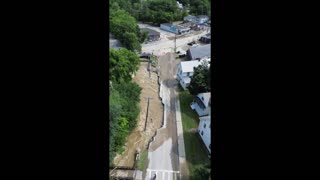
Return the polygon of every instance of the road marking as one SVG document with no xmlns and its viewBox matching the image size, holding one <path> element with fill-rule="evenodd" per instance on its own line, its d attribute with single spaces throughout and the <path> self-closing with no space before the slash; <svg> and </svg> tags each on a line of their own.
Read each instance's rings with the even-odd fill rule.
<svg viewBox="0 0 320 180">
<path fill-rule="evenodd" d="M 151 172 L 148 171 L 149 177 L 150 180 L 151 178 Z"/>
<path fill-rule="evenodd" d="M 160 178 L 158 179 L 167 180 L 177 180 L 177 176 L 181 175 L 179 171 L 168 170 L 154 169 L 147 169 L 147 177 L 150 177 L 147 179 L 150 179 L 154 176 L 152 175 L 157 175 L 155 176 Z M 162 175 L 162 179 L 161 177 Z"/>
<path fill-rule="evenodd" d="M 147 171 L 157 171 L 155 172 L 159 171 L 173 173 L 181 173 L 178 171 L 168 170 L 154 169 L 147 169 Z"/>
</svg>

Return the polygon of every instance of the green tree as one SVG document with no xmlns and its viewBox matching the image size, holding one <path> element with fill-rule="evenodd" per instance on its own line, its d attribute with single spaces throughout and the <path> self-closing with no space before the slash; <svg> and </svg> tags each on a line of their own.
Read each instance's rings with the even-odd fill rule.
<svg viewBox="0 0 320 180">
<path fill-rule="evenodd" d="M 128 127 L 130 131 L 136 126 L 137 118 L 139 114 L 139 107 L 138 102 L 140 101 L 141 87 L 139 87 L 139 85 L 134 82 L 125 82 L 127 83 L 123 83 L 114 85 L 114 88 L 118 90 L 121 97 L 120 103 L 121 102 L 122 107 L 121 116 L 126 118 L 128 121 Z"/>
<path fill-rule="evenodd" d="M 129 82 L 132 78 L 131 76 L 138 70 L 140 62 L 139 58 L 135 53 L 124 48 L 120 48 L 119 50 L 110 49 L 109 56 L 109 80 L 110 80 L 115 83 L 124 82 Z"/>
<path fill-rule="evenodd" d="M 146 41 L 144 40 L 146 40 L 149 33 L 148 31 L 143 31 L 145 32 L 141 32 L 140 39 L 141 44 L 142 43 Z"/>
<path fill-rule="evenodd" d="M 111 166 L 112 162 L 112 161 L 116 154 L 117 150 L 115 144 L 115 138 L 118 128 L 119 130 L 118 124 L 114 121 L 119 118 L 120 118 L 121 107 L 120 102 L 120 97 L 118 92 L 113 88 L 112 87 L 109 97 L 109 163 Z"/>
<path fill-rule="evenodd" d="M 125 47 L 129 50 L 134 51 L 141 52 L 141 46 L 140 42 L 138 38 L 135 33 L 129 32 L 125 32 L 122 37 L 121 40 L 121 41 Z"/>
<path fill-rule="evenodd" d="M 200 164 L 202 165 L 197 165 L 194 170 L 194 175 L 197 179 L 206 180 L 211 180 L 211 170 L 210 165 L 204 165 Z"/>
<path fill-rule="evenodd" d="M 109 101 L 109 144 L 109 164 L 111 165 L 113 159 L 117 153 L 121 153 L 123 149 L 123 145 L 125 144 L 125 140 L 129 133 L 136 125 L 139 112 L 139 105 L 141 89 L 135 82 L 129 82 L 125 83 L 117 84 L 119 83 L 113 83 L 113 88 L 111 89 Z"/>
<path fill-rule="evenodd" d="M 210 80 L 209 69 L 210 69 L 207 62 L 205 61 L 203 62 L 206 62 L 199 65 L 199 66 L 194 68 L 194 73 L 191 79 L 190 86 L 189 84 L 188 88 L 191 94 L 196 95 L 200 93 L 209 92 L 210 92 L 211 89 L 209 85 Z"/>
</svg>

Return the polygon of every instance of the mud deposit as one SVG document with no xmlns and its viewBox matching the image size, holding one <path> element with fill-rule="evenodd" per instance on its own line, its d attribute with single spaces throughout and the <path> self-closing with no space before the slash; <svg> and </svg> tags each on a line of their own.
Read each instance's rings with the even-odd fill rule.
<svg viewBox="0 0 320 180">
<path fill-rule="evenodd" d="M 151 73 L 151 77 L 149 77 L 149 72 L 147 71 L 147 67 L 148 63 L 142 62 L 141 63 L 140 67 L 134 79 L 135 82 L 138 83 L 142 90 L 140 97 L 140 113 L 138 117 L 137 127 L 131 132 L 126 141 L 125 147 L 125 151 L 121 155 L 117 155 L 114 160 L 114 164 L 117 166 L 134 166 L 135 151 L 141 152 L 146 149 L 149 141 L 156 131 L 158 129 L 161 127 L 163 118 L 163 106 L 159 97 L 159 90 L 158 77 L 156 73 Z M 144 131 L 146 119 L 147 107 L 148 101 L 148 97 L 150 98 L 149 103 L 148 116 L 146 128 L 146 131 Z"/>
</svg>

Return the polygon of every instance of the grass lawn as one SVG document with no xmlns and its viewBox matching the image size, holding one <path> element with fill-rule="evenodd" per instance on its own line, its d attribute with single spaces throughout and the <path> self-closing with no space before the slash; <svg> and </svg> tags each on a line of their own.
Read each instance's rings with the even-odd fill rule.
<svg viewBox="0 0 320 180">
<path fill-rule="evenodd" d="M 142 171 L 146 169 L 147 162 L 146 162 L 148 159 L 148 150 L 143 151 L 140 155 L 139 161 L 138 162 L 138 166 L 137 168 Z"/>
<path fill-rule="evenodd" d="M 189 173 L 190 180 L 196 180 L 200 178 L 198 177 L 194 177 L 194 172 L 193 172 L 196 165 L 210 163 L 210 161 L 208 157 L 208 153 L 205 148 L 200 138 L 198 137 L 197 132 L 189 132 L 187 131 L 193 128 L 198 128 L 199 121 L 199 117 L 196 112 L 191 109 L 190 105 L 193 99 L 193 97 L 189 92 L 188 90 L 184 91 L 180 88 L 179 89 L 179 95 L 181 111 L 181 115 L 183 126 L 183 130 L 185 146 L 186 155 L 186 159 L 188 163 Z"/>
</svg>

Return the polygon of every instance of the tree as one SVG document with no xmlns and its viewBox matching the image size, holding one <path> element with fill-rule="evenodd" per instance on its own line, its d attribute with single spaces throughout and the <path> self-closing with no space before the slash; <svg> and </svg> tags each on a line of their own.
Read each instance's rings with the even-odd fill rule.
<svg viewBox="0 0 320 180">
<path fill-rule="evenodd" d="M 122 109 L 121 113 L 121 117 L 125 117 L 128 121 L 128 126 L 129 130 L 131 130 L 136 126 L 137 118 L 139 114 L 139 109 L 138 102 L 140 101 L 141 87 L 139 87 L 139 85 L 134 82 L 125 82 L 127 83 L 123 83 L 114 85 L 114 88 L 118 90 L 121 97 L 120 104 L 121 102 Z"/>
<path fill-rule="evenodd" d="M 148 31 L 145 31 L 141 33 L 140 36 L 140 42 L 142 43 L 146 41 L 144 40 L 146 40 L 149 33 Z"/>
<path fill-rule="evenodd" d="M 139 108 L 138 103 L 140 99 L 141 88 L 134 82 L 130 82 L 126 83 L 117 84 L 119 83 L 113 83 L 113 87 L 111 90 L 109 98 L 109 141 L 109 164 L 112 164 L 113 159 L 117 153 L 121 153 L 123 149 L 123 145 L 125 144 L 125 140 L 129 133 L 136 125 L 139 112 Z"/>
<path fill-rule="evenodd" d="M 209 0 L 192 0 L 194 1 L 190 1 L 190 13 L 197 15 L 209 15 L 210 9 L 210 4 Z"/>
<path fill-rule="evenodd" d="M 210 92 L 211 88 L 209 85 L 210 80 L 209 69 L 210 69 L 207 62 L 205 60 L 204 63 L 200 64 L 199 66 L 194 68 L 194 73 L 191 79 L 190 85 L 188 87 L 189 90 L 192 95 L 196 95 L 200 93 L 209 92 Z"/>
<path fill-rule="evenodd" d="M 129 32 L 125 32 L 122 37 L 121 41 L 123 44 L 128 50 L 141 52 L 141 46 L 140 42 L 138 38 L 135 33 Z"/>
<path fill-rule="evenodd" d="M 110 49 L 109 56 L 109 78 L 113 83 L 128 82 L 132 79 L 132 74 L 136 72 L 138 70 L 140 62 L 139 58 L 135 53 L 124 48 L 120 48 L 119 50 Z"/>
<path fill-rule="evenodd" d="M 194 176 L 198 178 L 196 179 L 207 180 L 211 180 L 211 175 L 210 177 L 211 171 L 210 165 L 204 165 L 200 164 L 202 165 L 197 165 L 194 170 Z"/>
<path fill-rule="evenodd" d="M 120 102 L 120 97 L 118 92 L 113 88 L 112 87 L 109 97 L 109 163 L 111 166 L 112 162 L 112 161 L 115 156 L 117 151 L 116 146 L 114 146 L 115 142 L 115 138 L 118 128 L 119 128 L 117 123 L 114 120 L 120 118 L 121 107 Z"/>
</svg>

